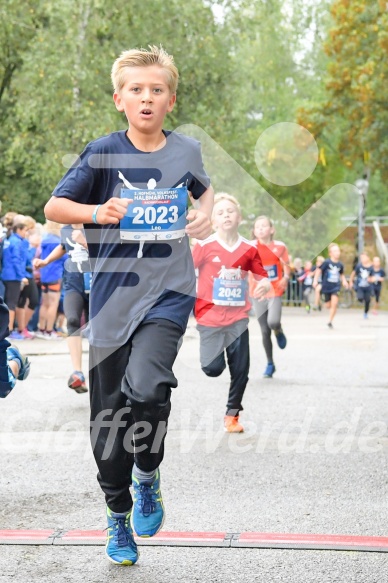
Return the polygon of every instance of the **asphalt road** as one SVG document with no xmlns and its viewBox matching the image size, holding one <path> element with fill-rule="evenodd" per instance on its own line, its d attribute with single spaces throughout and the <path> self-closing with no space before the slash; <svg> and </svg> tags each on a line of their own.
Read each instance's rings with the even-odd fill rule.
<svg viewBox="0 0 388 583">
<path fill-rule="evenodd" d="M 253 319 L 250 326 L 251 371 L 241 419 L 247 430 L 241 436 L 224 434 L 222 424 L 228 384 L 227 370 L 218 379 L 208 379 L 199 368 L 197 333 L 192 322 L 174 369 L 180 383 L 173 395 L 173 406 L 162 469 L 163 492 L 167 513 L 164 531 L 265 532 L 388 536 L 388 349 L 388 313 L 381 313 L 364 321 L 359 310 L 340 310 L 333 331 L 326 328 L 327 314 L 321 313 L 306 314 L 302 309 L 286 308 L 282 319 L 289 346 L 283 351 L 275 349 L 276 374 L 273 379 L 261 379 L 265 364 L 258 325 Z M 35 340 L 19 343 L 23 351 L 31 354 L 32 370 L 29 380 L 19 384 L 7 399 L 0 401 L 0 529 L 105 529 L 103 497 L 95 478 L 96 468 L 88 442 L 88 395 L 76 395 L 65 386 L 71 370 L 65 342 Z M 388 554 L 335 551 L 223 548 L 142 547 L 139 563 L 131 568 L 117 568 L 105 560 L 103 546 L 33 546 L 0 545 L 0 583 L 65 582 L 170 582 L 178 579 L 187 582 L 340 582 L 375 583 L 388 581 Z"/>
</svg>

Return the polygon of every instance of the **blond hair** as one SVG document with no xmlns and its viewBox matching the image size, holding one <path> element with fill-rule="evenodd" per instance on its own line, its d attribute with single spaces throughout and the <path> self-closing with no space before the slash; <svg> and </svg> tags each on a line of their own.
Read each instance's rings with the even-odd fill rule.
<svg viewBox="0 0 388 583">
<path fill-rule="evenodd" d="M 126 80 L 126 69 L 130 67 L 144 67 L 156 65 L 164 69 L 167 75 L 167 83 L 171 94 L 175 94 L 177 89 L 179 76 L 178 70 L 174 63 L 173 57 L 166 52 L 161 46 L 149 45 L 150 50 L 144 49 L 134 49 L 123 51 L 119 57 L 115 61 L 112 67 L 111 76 L 114 92 L 117 93 L 123 88 Z"/>
<path fill-rule="evenodd" d="M 35 228 L 36 222 L 34 218 L 30 216 L 25 216 L 24 219 L 24 223 L 27 227 L 28 230 L 31 230 Z"/>
<path fill-rule="evenodd" d="M 318 264 L 318 261 L 321 265 L 325 260 L 324 256 L 320 256 L 322 255 L 318 256 L 317 256 L 316 260 L 316 264 Z"/>
<path fill-rule="evenodd" d="M 62 225 L 53 221 L 47 220 L 43 227 L 43 232 L 46 233 L 55 235 L 60 236 L 60 230 L 62 226 Z"/>
<path fill-rule="evenodd" d="M 240 205 L 238 201 L 234 196 L 229 194 L 225 192 L 219 192 L 214 195 L 214 202 L 212 215 L 214 216 L 214 208 L 217 203 L 226 200 L 232 203 L 237 209 L 240 215 L 241 213 L 241 209 Z"/>
</svg>

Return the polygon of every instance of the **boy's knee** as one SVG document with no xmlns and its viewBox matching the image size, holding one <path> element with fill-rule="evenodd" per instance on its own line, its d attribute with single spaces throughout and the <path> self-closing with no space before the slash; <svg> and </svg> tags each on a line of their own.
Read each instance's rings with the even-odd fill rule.
<svg viewBox="0 0 388 583">
<path fill-rule="evenodd" d="M 67 319 L 67 326 L 68 334 L 73 336 L 78 335 L 79 337 L 80 333 L 80 329 L 81 325 L 80 321 L 76 316 L 75 318 L 74 316 Z"/>
<path fill-rule="evenodd" d="M 211 364 L 201 367 L 203 372 L 208 376 L 211 377 L 216 377 L 220 376 L 225 369 L 226 368 L 226 364 L 221 365 L 212 363 L 209 363 Z"/>
<path fill-rule="evenodd" d="M 168 380 L 152 382 L 152 379 L 145 377 L 128 379 L 124 377 L 122 385 L 122 391 L 127 397 L 129 406 L 139 411 L 156 411 L 164 408 L 170 404 L 171 389 L 177 386 L 176 378 L 172 375 Z"/>
<path fill-rule="evenodd" d="M 280 329 L 281 327 L 281 325 L 279 321 L 277 320 L 275 321 L 270 321 L 268 322 L 269 330 L 271 331 L 275 331 Z"/>
<path fill-rule="evenodd" d="M 155 392 L 157 393 L 148 392 L 140 397 L 132 392 L 126 395 L 127 398 L 126 405 L 132 409 L 135 419 L 141 418 L 146 419 L 168 418 L 171 408 L 171 389 L 163 392 Z"/>
</svg>

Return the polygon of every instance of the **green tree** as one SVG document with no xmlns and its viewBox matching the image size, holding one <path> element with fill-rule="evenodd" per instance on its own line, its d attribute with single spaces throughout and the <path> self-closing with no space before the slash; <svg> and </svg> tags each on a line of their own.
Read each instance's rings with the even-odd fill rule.
<svg viewBox="0 0 388 583">
<path fill-rule="evenodd" d="M 370 173 L 370 188 L 368 197 L 367 210 L 368 214 L 388 214 L 388 190 L 385 184 L 387 176 L 388 137 L 386 131 L 388 116 L 386 104 L 386 81 L 388 70 L 386 55 L 388 44 L 388 13 L 385 1 L 369 2 L 365 0 L 336 0 L 331 4 L 330 19 L 327 25 L 325 45 L 327 60 L 324 91 L 316 102 L 308 101 L 301 106 L 298 115 L 298 120 L 312 131 L 317 140 L 326 147 L 331 164 L 335 164 L 346 181 L 354 182 L 364 172 Z"/>
<path fill-rule="evenodd" d="M 228 49 L 225 39 L 219 32 L 210 7 L 197 0 L 189 4 L 174 0 L 167 4 L 154 0 L 147 5 L 147 13 L 152 15 L 153 26 L 149 28 L 149 18 L 145 18 L 143 2 L 135 0 L 129 5 L 122 0 L 117 2 L 97 0 L 62 0 L 56 3 L 46 2 L 42 5 L 44 16 L 33 41 L 23 55 L 23 66 L 14 77 L 11 90 L 13 102 L 12 114 L 6 118 L 1 133 L 9 136 L 4 153 L 3 166 L 4 170 L 0 183 L 0 193 L 5 205 L 43 217 L 42 208 L 54 186 L 64 171 L 62 160 L 64 155 L 78 152 L 92 139 L 125 126 L 125 121 L 113 107 L 110 74 L 112 62 L 123 49 L 161 43 L 174 56 L 181 73 L 182 81 L 179 88 L 178 105 L 169 122 L 173 128 L 192 120 L 215 134 L 217 140 L 233 109 L 226 90 L 232 74 L 226 56 Z"/>
</svg>

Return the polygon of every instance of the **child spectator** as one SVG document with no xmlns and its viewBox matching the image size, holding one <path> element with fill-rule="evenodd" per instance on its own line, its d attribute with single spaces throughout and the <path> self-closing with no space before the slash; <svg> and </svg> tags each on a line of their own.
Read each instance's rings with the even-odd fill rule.
<svg viewBox="0 0 388 583">
<path fill-rule="evenodd" d="M 27 255 L 27 260 L 25 276 L 28 282 L 22 289 L 16 310 L 16 318 L 18 326 L 18 332 L 26 339 L 33 339 L 35 335 L 27 329 L 28 324 L 34 313 L 40 301 L 38 288 L 34 279 L 32 261 L 35 256 L 36 248 L 34 241 L 36 222 L 32 217 L 26 216 L 23 219 L 27 229 L 27 236 L 24 241 Z M 32 238 L 33 243 L 30 242 Z"/>
<path fill-rule="evenodd" d="M 292 284 L 294 305 L 300 306 L 302 302 L 303 298 L 303 286 L 300 279 L 304 275 L 303 262 L 300 257 L 296 257 L 293 262 L 291 269 L 291 278 Z"/>
<path fill-rule="evenodd" d="M 309 313 L 311 309 L 311 305 L 310 298 L 311 296 L 314 273 L 313 269 L 312 262 L 308 260 L 304 263 L 303 274 L 298 276 L 298 282 L 302 284 L 302 296 L 305 303 L 305 307 L 307 312 Z"/>
<path fill-rule="evenodd" d="M 316 287 L 315 286 L 314 295 L 314 304 L 313 309 L 321 311 L 322 307 L 321 297 L 322 281 L 322 274 L 319 274 Z M 316 258 L 316 262 L 312 269 L 315 277 L 315 270 L 321 266 L 325 259 L 323 256 L 319 256 Z"/>
<path fill-rule="evenodd" d="M 25 224 L 18 223 L 12 228 L 13 234 L 7 239 L 5 239 L 3 248 L 2 269 L 1 277 L 5 287 L 5 301 L 9 310 L 9 322 L 10 338 L 14 340 L 24 340 L 24 336 L 14 329 L 15 313 L 22 287 L 28 284 L 28 279 L 26 278 L 27 252 L 28 245 L 24 244 L 27 233 L 27 228 Z"/>
<path fill-rule="evenodd" d="M 42 295 L 41 304 L 39 315 L 39 329 L 36 333 L 36 336 L 47 340 L 60 338 L 54 330 L 54 329 L 61 292 L 61 284 L 63 276 L 65 257 L 60 257 L 55 261 L 46 266 L 41 269 L 41 291 Z M 51 221 L 47 221 L 44 227 L 45 234 L 43 236 L 41 244 L 41 253 L 40 257 L 43 261 L 61 242 L 60 233 L 61 224 Z"/>
</svg>

